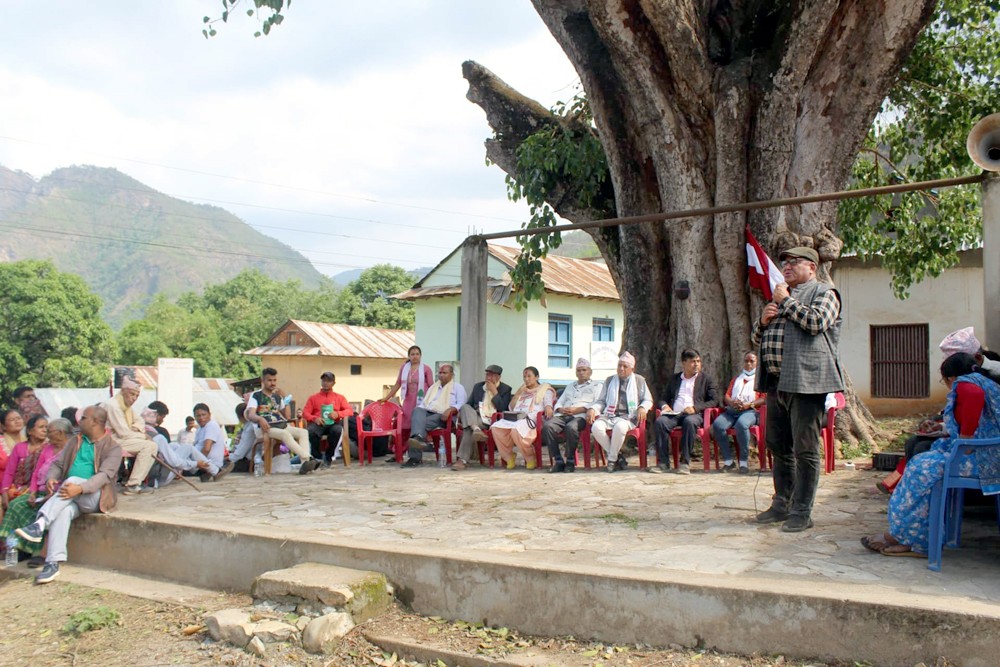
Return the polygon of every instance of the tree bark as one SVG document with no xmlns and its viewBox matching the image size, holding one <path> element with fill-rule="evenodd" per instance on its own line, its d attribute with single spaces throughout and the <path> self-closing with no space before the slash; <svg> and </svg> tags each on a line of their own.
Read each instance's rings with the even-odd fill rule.
<svg viewBox="0 0 1000 667">
<path fill-rule="evenodd" d="M 536 10 L 579 73 L 608 162 L 614 205 L 588 209 L 575 204 L 571 187 L 553 193 L 550 202 L 559 215 L 576 222 L 617 215 L 628 216 L 838 190 L 846 184 L 854 156 L 920 31 L 930 20 L 936 0 L 790 0 L 778 3 L 761 0 L 532 0 Z M 661 394 L 685 347 L 698 348 L 710 373 L 724 382 L 748 346 L 750 325 L 763 304 L 747 292 L 743 228 L 746 223 L 772 256 L 791 244 L 815 247 L 821 256 L 820 278 L 825 279 L 842 246 L 835 232 L 834 202 L 656 224 L 603 229 L 593 234 L 621 293 L 627 328 L 622 347 L 636 354 L 639 370 Z M 517 179 L 516 146 L 544 123 L 558 122 L 551 113 L 515 92 L 474 62 L 464 64 L 470 99 L 482 107 L 497 136 L 486 143 L 489 158 Z M 869 440 L 870 414 L 852 398 L 843 432 Z M 674 286 L 683 279 L 691 286 L 688 299 L 675 298 Z"/>
</svg>

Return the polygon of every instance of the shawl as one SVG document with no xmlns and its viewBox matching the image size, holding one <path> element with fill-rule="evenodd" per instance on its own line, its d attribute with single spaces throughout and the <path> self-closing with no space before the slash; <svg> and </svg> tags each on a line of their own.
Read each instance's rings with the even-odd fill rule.
<svg viewBox="0 0 1000 667">
<path fill-rule="evenodd" d="M 614 417 L 617 410 L 618 402 L 618 396 L 620 389 L 620 378 L 615 374 L 605 389 L 607 401 L 604 413 L 605 417 Z M 631 374 L 627 380 L 626 393 L 628 412 L 627 417 L 631 420 L 638 408 L 638 387 L 633 375 Z"/>
<path fill-rule="evenodd" d="M 411 362 L 407 360 L 402 367 L 400 373 L 400 402 L 405 403 L 408 379 L 412 366 Z M 422 398 L 419 392 L 424 392 L 425 388 L 425 368 L 430 369 L 428 365 L 421 362 L 418 368 L 418 401 Z"/>
<path fill-rule="evenodd" d="M 733 390 L 730 395 L 734 399 L 740 400 L 744 403 L 752 403 L 756 398 L 756 393 L 754 388 L 756 369 L 752 372 L 742 371 L 741 374 L 735 377 L 733 383 Z M 745 381 L 737 392 L 736 390 L 736 383 L 741 380 Z"/>
<path fill-rule="evenodd" d="M 122 412 L 125 420 L 130 430 L 134 430 L 135 416 L 131 406 L 127 405 L 121 392 L 115 396 L 115 401 Z"/>
<path fill-rule="evenodd" d="M 426 394 L 423 403 L 424 408 L 438 414 L 442 414 L 450 408 L 450 399 L 454 385 L 454 378 L 447 385 L 441 386 L 440 381 L 436 381 L 430 388 Z M 435 394 L 435 389 L 439 391 Z"/>
<path fill-rule="evenodd" d="M 547 391 L 551 390 L 555 396 L 556 392 L 549 384 L 540 383 L 534 391 L 535 394 L 532 405 L 541 409 Z M 513 409 L 525 392 L 529 391 L 523 383 L 513 394 L 509 408 Z M 533 413 L 539 410 L 532 410 Z"/>
</svg>

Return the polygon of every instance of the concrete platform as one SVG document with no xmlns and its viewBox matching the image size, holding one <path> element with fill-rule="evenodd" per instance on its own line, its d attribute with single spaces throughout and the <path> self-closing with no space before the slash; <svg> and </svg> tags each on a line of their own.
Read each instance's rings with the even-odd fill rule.
<svg viewBox="0 0 1000 667">
<path fill-rule="evenodd" d="M 858 538 L 885 528 L 886 499 L 873 489 L 877 473 L 840 471 L 822 478 L 812 530 L 795 535 L 752 523 L 755 512 L 769 506 L 771 477 L 697 473 L 687 476 L 577 471 L 573 474 L 473 469 L 460 473 L 428 465 L 415 469 L 377 465 L 256 479 L 239 474 L 204 486 L 201 494 L 177 483 L 150 496 L 121 498 L 118 513 L 77 521 L 69 548 L 72 561 L 166 578 L 188 585 L 246 591 L 259 573 L 310 561 L 384 572 L 402 600 L 421 613 L 515 627 L 525 633 L 587 637 L 606 641 L 705 646 L 741 653 L 782 653 L 790 656 L 908 666 L 944 655 L 960 666 L 992 665 L 1000 651 L 1000 542 L 992 515 L 966 523 L 965 549 L 945 553 L 943 572 L 930 572 L 922 559 L 887 558 L 864 550 Z"/>
</svg>

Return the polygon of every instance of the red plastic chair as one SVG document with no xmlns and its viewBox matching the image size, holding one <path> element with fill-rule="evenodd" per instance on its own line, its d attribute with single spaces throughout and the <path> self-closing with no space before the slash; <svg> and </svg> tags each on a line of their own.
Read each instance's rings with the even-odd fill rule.
<svg viewBox="0 0 1000 667">
<path fill-rule="evenodd" d="M 367 406 L 356 416 L 359 464 L 372 463 L 372 453 L 371 440 L 376 437 L 383 437 L 387 436 L 393 438 L 392 444 L 397 462 L 402 462 L 403 446 L 404 442 L 401 428 L 403 409 L 398 405 L 391 402 L 383 402 L 375 401 Z M 362 423 L 366 417 L 371 417 L 371 430 L 365 430 Z"/>
<path fill-rule="evenodd" d="M 447 419 L 445 425 L 441 428 L 430 430 L 427 434 L 430 438 L 434 446 L 435 456 L 437 457 L 440 441 L 446 442 L 446 460 L 448 465 L 452 464 L 453 459 L 451 439 L 453 435 L 456 443 L 461 440 L 463 429 L 457 422 L 457 412 L 451 414 Z"/>
<path fill-rule="evenodd" d="M 766 436 L 766 404 L 762 404 L 758 409 L 758 423 L 749 428 L 749 433 L 755 440 L 757 444 L 760 469 L 762 471 L 767 471 L 773 467 L 770 452 L 766 447 L 765 434 Z M 719 447 L 718 443 L 714 443 L 714 453 L 717 463 L 719 459 Z M 735 437 L 735 428 L 727 429 L 727 437 Z M 716 414 L 712 418 L 712 422 L 721 412 L 723 408 L 717 408 Z"/>
<path fill-rule="evenodd" d="M 584 454 L 584 467 L 588 469 L 591 468 L 591 451 L 593 447 L 595 465 L 601 465 L 597 462 L 605 460 L 604 452 L 593 436 L 593 427 L 586 430 L 586 437 L 582 437 Z M 647 466 L 647 452 L 646 423 L 646 419 L 640 421 L 636 427 L 629 430 L 626 434 L 627 439 L 630 435 L 636 439 L 640 460 L 640 469 L 645 469 Z M 606 431 L 610 438 L 611 429 Z"/>
<path fill-rule="evenodd" d="M 533 444 L 535 452 L 537 468 L 541 468 L 542 462 L 542 428 L 544 417 L 544 411 L 539 411 L 535 416 L 535 423 L 536 435 Z M 490 468 L 494 467 L 495 463 L 495 458 L 496 446 L 494 441 L 492 429 L 487 431 L 487 442 L 479 442 L 479 450 L 480 462 L 482 465 L 483 459 L 483 448 L 485 444 Z M 493 415 L 491 422 L 494 423 L 503 418 L 503 412 L 498 412 Z M 550 466 L 552 461 L 550 456 Z"/>
<path fill-rule="evenodd" d="M 821 431 L 821 439 L 824 448 L 825 466 L 825 472 L 828 474 L 834 472 L 835 464 L 835 426 L 836 412 L 845 408 L 846 402 L 843 393 L 839 392 L 835 394 L 836 402 L 836 406 L 828 409 L 826 424 Z"/>
<path fill-rule="evenodd" d="M 713 452 L 713 444 L 710 427 L 712 422 L 719 412 L 720 408 L 706 408 L 703 412 L 703 423 L 696 431 L 696 437 L 701 439 L 702 443 L 704 468 L 705 472 L 710 470 L 710 462 Z M 679 468 L 680 458 L 680 447 L 682 430 L 679 426 L 671 431 L 671 452 L 675 471 Z M 715 451 L 715 469 L 719 469 L 718 451 Z M 654 413 L 657 420 L 661 413 L 660 409 L 656 409 Z M 657 463 L 659 463 L 659 453 L 657 453 Z"/>
</svg>

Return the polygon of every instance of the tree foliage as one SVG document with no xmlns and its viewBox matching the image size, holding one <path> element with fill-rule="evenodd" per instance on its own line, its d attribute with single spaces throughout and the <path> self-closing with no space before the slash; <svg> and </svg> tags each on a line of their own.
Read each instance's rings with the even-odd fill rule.
<svg viewBox="0 0 1000 667">
<path fill-rule="evenodd" d="M 78 276 L 59 271 L 50 261 L 24 260 L 0 264 L 0 284 L 4 285 L 0 303 L 4 333 L 0 340 L 0 395 L 5 400 L 9 399 L 11 391 L 18 386 L 101 386 L 109 380 L 109 367 L 115 355 L 114 337 L 110 328 L 100 317 L 101 301 Z"/>
<path fill-rule="evenodd" d="M 415 322 L 415 310 L 412 302 L 390 299 L 391 295 L 404 291 L 412 286 L 414 279 L 404 268 L 387 264 L 380 264 L 363 271 L 357 280 L 353 281 L 339 293 L 336 305 L 336 321 L 347 324 L 394 329 L 413 329 Z"/>
<path fill-rule="evenodd" d="M 174 305 L 161 296 L 149 306 L 144 317 L 127 324 L 119 335 L 119 363 L 131 365 L 152 365 L 160 357 L 185 357 L 194 359 L 195 374 L 204 377 L 249 377 L 259 372 L 259 360 L 241 353 L 261 344 L 288 319 L 335 321 L 337 290 L 331 281 L 325 281 L 318 290 L 305 290 L 298 281 L 275 281 L 256 269 L 244 271 L 231 280 L 207 287 L 201 295 L 192 292 L 182 295 Z"/>
<path fill-rule="evenodd" d="M 996 40 L 1000 0 L 941 0 L 934 22 L 923 32 L 867 138 L 852 173 L 855 188 L 971 175 L 980 170 L 966 155 L 965 143 L 968 131 L 983 116 L 1000 111 L 1000 52 Z M 892 273 L 892 288 L 899 299 L 907 297 L 910 286 L 958 264 L 958 252 L 981 241 L 982 223 L 978 186 L 965 186 L 934 191 L 844 201 L 840 207 L 840 233 L 846 248 L 865 259 L 880 256 L 885 267 Z"/>
<path fill-rule="evenodd" d="M 554 190 L 565 188 L 572 190 L 582 205 L 589 208 L 597 205 L 603 193 L 603 187 L 609 179 L 608 165 L 585 96 L 581 91 L 567 103 L 559 102 L 551 110 L 555 121 L 528 137 L 517 149 L 517 178 L 509 174 L 505 178 L 509 199 L 516 202 L 523 199 L 529 207 L 530 220 L 522 225 L 523 230 L 554 226 L 559 223 L 548 199 Z M 540 259 L 562 244 L 561 233 L 554 233 L 516 237 L 523 251 L 510 275 L 518 288 L 515 294 L 515 307 L 520 310 L 527 301 L 541 298 L 544 292 Z M 605 202 L 605 207 L 612 208 L 612 202 Z"/>
<path fill-rule="evenodd" d="M 268 35 L 273 26 L 280 25 L 284 19 L 283 10 L 291 5 L 291 0 L 253 0 L 254 7 L 246 9 L 246 15 L 257 19 L 261 29 L 256 31 L 254 36 Z M 201 33 L 207 38 L 216 36 L 217 32 L 213 25 L 218 22 L 228 22 L 229 17 L 237 11 L 241 5 L 247 5 L 243 0 L 222 0 L 223 10 L 219 17 L 213 18 L 207 15 L 203 17 L 204 28 Z"/>
</svg>

